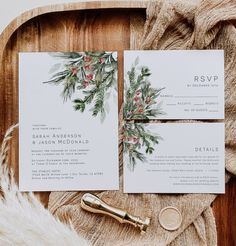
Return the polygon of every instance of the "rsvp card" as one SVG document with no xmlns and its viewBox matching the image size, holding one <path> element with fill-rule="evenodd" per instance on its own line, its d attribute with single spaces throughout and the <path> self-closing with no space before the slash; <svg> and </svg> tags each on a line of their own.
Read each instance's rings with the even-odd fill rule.
<svg viewBox="0 0 236 246">
<path fill-rule="evenodd" d="M 224 54 L 223 50 L 197 50 L 189 51 L 179 50 L 177 51 L 125 51 L 124 56 L 124 73 L 125 87 L 124 100 L 125 104 L 124 109 L 124 118 L 127 119 L 224 119 Z"/>
<path fill-rule="evenodd" d="M 180 124 L 174 123 L 145 124 L 137 123 L 138 124 L 127 123 L 124 127 L 124 192 L 127 193 L 225 193 L 225 187 L 224 133 L 224 123 L 184 123 Z"/>
<path fill-rule="evenodd" d="M 118 169 L 118 127 L 117 84 L 117 52 L 73 52 L 71 53 L 21 53 L 19 59 L 19 113 L 20 123 L 19 140 L 20 144 L 19 155 L 19 185 L 21 191 L 45 191 L 68 190 L 113 190 L 119 188 Z"/>
</svg>

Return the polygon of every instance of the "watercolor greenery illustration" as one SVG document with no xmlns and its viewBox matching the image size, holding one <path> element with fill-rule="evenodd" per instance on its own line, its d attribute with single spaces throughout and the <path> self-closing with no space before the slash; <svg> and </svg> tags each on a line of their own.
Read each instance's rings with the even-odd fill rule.
<svg viewBox="0 0 236 246">
<path fill-rule="evenodd" d="M 125 123 L 124 126 L 123 148 L 123 150 L 124 154 L 128 156 L 129 161 L 129 165 L 128 166 L 131 171 L 134 171 L 134 169 L 137 163 L 137 160 L 144 162 L 146 161 L 146 156 L 144 155 L 147 154 L 152 154 L 154 150 L 154 145 L 159 144 L 159 141 L 163 139 L 159 135 L 155 135 L 148 130 L 147 131 L 146 126 L 145 124 L 135 123 Z M 142 151 L 140 151 L 143 147 L 145 150 L 145 154 L 141 152 Z"/>
<path fill-rule="evenodd" d="M 43 83 L 58 85 L 62 85 L 63 89 L 61 94 L 64 102 L 69 100 L 73 102 L 73 106 L 76 111 L 84 112 L 87 107 L 91 105 L 90 109 L 89 109 L 94 117 L 98 116 L 100 113 L 101 121 L 104 121 L 107 112 L 106 101 L 109 97 L 112 89 L 117 88 L 117 56 L 112 52 L 67 52 L 61 53 L 51 53 L 49 54 L 55 58 L 59 58 L 62 62 L 54 65 L 49 72 L 53 74 L 50 80 Z"/>
<path fill-rule="evenodd" d="M 125 95 L 124 102 L 125 100 L 124 109 L 124 119 L 148 119 L 152 118 L 165 114 L 161 108 L 161 103 L 162 103 L 159 99 L 160 93 L 166 88 L 158 88 L 160 89 L 153 88 L 148 80 L 151 74 L 150 68 L 144 66 L 140 67 L 137 66 L 139 62 L 139 58 L 137 57 L 134 64 L 131 69 L 127 74 L 127 79 L 125 79 Z"/>
<path fill-rule="evenodd" d="M 123 110 L 124 118 L 127 121 L 124 125 L 124 133 L 123 148 L 124 154 L 129 158 L 128 165 L 129 169 L 133 172 L 138 160 L 145 163 L 147 154 L 152 154 L 154 150 L 154 146 L 158 144 L 162 138 L 148 131 L 145 124 L 135 123 L 129 123 L 129 120 L 145 120 L 150 119 L 166 113 L 162 111 L 161 106 L 162 102 L 159 98 L 161 93 L 165 88 L 153 88 L 149 80 L 151 73 L 150 69 L 146 66 L 138 66 L 139 61 L 139 57 L 137 57 L 130 71 L 127 72 L 127 77 L 125 80 L 125 87 L 124 106 Z M 143 149 L 145 149 L 145 153 L 143 153 Z"/>
</svg>

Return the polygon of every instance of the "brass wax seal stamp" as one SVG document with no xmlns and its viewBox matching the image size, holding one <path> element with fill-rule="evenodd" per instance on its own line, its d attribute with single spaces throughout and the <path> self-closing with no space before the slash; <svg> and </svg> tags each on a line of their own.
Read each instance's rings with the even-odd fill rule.
<svg viewBox="0 0 236 246">
<path fill-rule="evenodd" d="M 177 230 L 181 225 L 182 223 L 182 216 L 178 209 L 174 207 L 170 206 L 162 209 L 159 214 L 159 221 L 161 226 L 165 229 L 171 231 Z"/>
<path fill-rule="evenodd" d="M 147 217 L 143 219 L 137 216 L 132 215 L 127 212 L 123 210 L 109 205 L 96 196 L 89 193 L 85 193 L 81 199 L 81 207 L 87 211 L 94 213 L 98 213 L 103 214 L 110 216 L 114 218 L 121 223 L 127 223 L 139 228 L 141 232 L 141 233 L 145 233 L 150 223 L 150 218 Z"/>
</svg>

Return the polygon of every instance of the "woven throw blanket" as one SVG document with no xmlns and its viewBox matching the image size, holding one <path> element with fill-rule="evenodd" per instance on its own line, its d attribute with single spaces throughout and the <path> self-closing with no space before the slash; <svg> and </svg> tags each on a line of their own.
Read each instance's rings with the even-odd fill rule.
<svg viewBox="0 0 236 246">
<path fill-rule="evenodd" d="M 148 216 L 152 218 L 152 222 L 145 236 L 141 236 L 133 227 L 119 224 L 114 220 L 106 216 L 100 216 L 83 211 L 80 207 L 80 200 L 83 194 L 82 192 L 51 192 L 49 200 L 49 210 L 63 221 L 71 221 L 78 233 L 90 241 L 94 245 L 143 245 L 153 246 L 176 245 L 183 246 L 188 245 L 201 246 L 208 245 L 212 246 L 217 245 L 217 236 L 215 223 L 213 214 L 210 206 L 216 196 L 208 194 L 164 195 L 154 194 L 123 194 L 121 186 L 119 191 L 114 191 L 96 192 L 97 195 L 112 205 L 120 207 L 142 217 Z M 142 39 L 140 43 L 140 49 L 225 49 L 225 106 L 226 142 L 226 180 L 229 181 L 229 176 L 236 173 L 236 31 L 235 27 L 232 23 L 236 18 L 236 4 L 235 0 L 205 0 L 201 1 L 197 0 L 159 0 L 155 2 L 150 2 L 147 11 L 147 18 Z M 183 218 L 183 223 L 179 229 L 171 232 L 164 229 L 160 226 L 158 219 L 158 215 L 161 209 L 167 206 L 174 206 L 178 208 L 182 214 Z M 120 166 L 122 166 L 122 138 L 120 144 Z M 122 169 L 121 167 L 120 178 L 120 184 L 122 185 Z"/>
</svg>

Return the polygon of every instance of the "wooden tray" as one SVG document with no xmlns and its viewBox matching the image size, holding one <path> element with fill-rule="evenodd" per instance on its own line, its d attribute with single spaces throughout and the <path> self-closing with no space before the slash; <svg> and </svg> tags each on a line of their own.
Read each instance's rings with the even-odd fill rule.
<svg viewBox="0 0 236 246">
<path fill-rule="evenodd" d="M 34 9 L 23 14 L 11 22 L 0 36 L 0 58 L 1 62 L 0 77 L 0 142 L 1 142 L 6 129 L 11 125 L 18 122 L 18 52 L 43 51 L 71 51 L 94 50 L 118 50 L 119 60 L 119 106 L 121 105 L 123 94 L 122 78 L 123 62 L 123 56 L 122 51 L 126 49 L 137 49 L 139 40 L 142 34 L 142 31 L 146 16 L 145 11 L 147 5 L 147 1 L 108 1 L 104 2 L 96 1 L 98 2 L 77 3 L 51 6 Z M 236 214 L 234 211 L 234 206 L 236 195 L 235 181 L 227 185 L 226 195 L 219 196 L 214 203 L 213 207 L 217 223 L 219 245 L 236 245 Z M 11 148 L 10 161 L 18 180 L 18 137 L 16 132 Z M 40 193 L 39 198 L 47 205 L 48 193 Z"/>
</svg>

